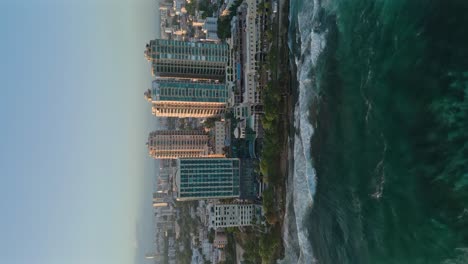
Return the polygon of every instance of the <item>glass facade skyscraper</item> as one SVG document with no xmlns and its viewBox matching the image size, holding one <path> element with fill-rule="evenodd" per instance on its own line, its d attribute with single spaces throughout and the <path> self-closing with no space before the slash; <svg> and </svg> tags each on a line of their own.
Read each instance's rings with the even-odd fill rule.
<svg viewBox="0 0 468 264">
<path fill-rule="evenodd" d="M 183 201 L 188 200 L 213 199 L 234 198 L 239 197 L 240 192 L 239 188 L 240 168 L 240 163 L 239 159 L 215 158 L 182 158 L 177 160 L 176 184 L 177 186 L 177 200 Z"/>
<path fill-rule="evenodd" d="M 217 82 L 197 81 L 193 81 L 185 79 L 158 79 L 153 81 L 151 94 L 153 101 L 174 101 L 197 102 L 209 102 L 226 103 L 228 96 L 225 84 Z"/>
<path fill-rule="evenodd" d="M 154 115 L 168 117 L 188 117 L 205 118 L 219 115 L 224 113 L 226 109 L 226 104 L 228 97 L 228 93 L 225 84 L 213 81 L 201 80 L 167 78 L 163 79 L 160 78 L 153 81 L 152 88 L 145 93 L 147 100 L 152 103 L 152 111 Z"/>
<path fill-rule="evenodd" d="M 156 39 L 151 41 L 146 47 L 145 56 L 147 60 L 152 62 L 152 75 L 160 77 L 193 78 L 204 79 L 215 79 L 223 81 L 225 80 L 226 67 L 228 63 L 228 46 L 225 44 L 221 44 L 198 42 L 179 41 L 175 40 Z"/>
</svg>

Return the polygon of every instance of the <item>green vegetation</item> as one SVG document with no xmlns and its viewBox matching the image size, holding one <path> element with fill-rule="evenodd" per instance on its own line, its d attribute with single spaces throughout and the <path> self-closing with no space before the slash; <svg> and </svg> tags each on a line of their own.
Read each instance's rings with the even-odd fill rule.
<svg viewBox="0 0 468 264">
<path fill-rule="evenodd" d="M 282 219 L 284 212 L 284 182 L 287 176 L 283 174 L 287 166 L 285 159 L 287 144 L 287 136 L 289 125 L 287 116 L 289 109 L 289 78 L 290 74 L 289 69 L 289 55 L 287 47 L 286 31 L 287 25 L 282 25 L 282 32 L 278 32 L 278 24 L 272 22 L 264 33 L 262 40 L 268 44 L 269 50 L 265 61 L 260 68 L 260 76 L 270 76 L 270 79 L 262 92 L 264 111 L 265 113 L 262 120 L 262 124 L 264 129 L 264 137 L 259 166 L 259 170 L 262 176 L 263 180 L 269 186 L 264 190 L 262 198 L 263 209 L 267 224 L 267 232 L 258 236 L 254 241 L 259 241 L 255 245 L 259 248 L 254 248 L 254 245 L 249 245 L 250 248 L 245 252 L 245 256 L 249 263 L 259 263 L 260 258 L 262 263 L 276 263 L 277 260 L 283 257 L 284 252 L 281 233 Z M 272 12 L 266 9 L 270 7 L 262 3 L 259 7 L 264 10 L 260 13 Z M 287 13 L 282 17 L 287 19 Z M 258 251 L 257 256 L 253 250 Z M 288 12 L 286 7 L 283 11 Z"/>
<path fill-rule="evenodd" d="M 228 233 L 227 236 L 228 243 L 224 249 L 224 251 L 226 255 L 226 260 L 225 262 L 226 264 L 237 263 L 236 258 L 236 242 L 232 233 Z"/>
<path fill-rule="evenodd" d="M 209 1 L 211 0 L 200 0 L 198 4 L 198 9 L 203 12 L 201 16 L 204 20 L 207 17 L 212 17 L 214 12 L 215 11 L 216 11 L 218 7 L 217 4 L 213 4 Z"/>
<path fill-rule="evenodd" d="M 228 19 L 228 16 L 223 16 L 218 18 L 217 31 L 218 37 L 223 40 L 231 37 L 231 25 L 230 23 L 231 19 Z"/>
<path fill-rule="evenodd" d="M 193 0 L 189 3 L 186 3 L 185 5 L 185 9 L 186 9 L 188 14 L 192 16 L 195 16 L 195 12 L 197 9 L 197 1 Z"/>
<path fill-rule="evenodd" d="M 275 226 L 276 227 L 269 226 L 269 232 L 263 233 L 253 230 L 248 230 L 251 232 L 244 233 L 244 237 L 241 239 L 239 239 L 241 245 L 244 250 L 243 256 L 245 263 L 250 264 L 264 263 L 265 264 L 276 263 L 276 261 L 280 256 L 282 244 L 281 229 L 279 225 Z"/>
<path fill-rule="evenodd" d="M 264 74 L 271 73 L 271 79 L 262 92 L 265 115 L 263 116 L 262 123 L 265 132 L 260 164 L 260 170 L 263 176 L 264 181 L 275 186 L 282 185 L 282 178 L 280 165 L 281 157 L 281 153 L 280 148 L 284 146 L 287 135 L 284 135 L 284 120 L 283 116 L 287 102 L 285 96 L 283 96 L 285 92 L 285 88 L 289 86 L 289 80 L 286 78 L 281 78 L 278 76 L 287 76 L 286 72 L 277 73 L 284 69 L 277 66 L 281 66 L 279 60 L 287 61 L 287 52 L 278 49 L 277 38 L 278 34 L 276 26 L 273 26 L 266 31 L 265 35 L 269 37 L 263 41 L 271 42 L 271 40 L 276 40 L 270 46 L 269 52 L 267 56 L 267 61 L 260 67 Z"/>
<path fill-rule="evenodd" d="M 285 96 L 283 96 L 284 88 L 289 85 L 285 79 L 277 79 L 279 80 L 269 82 L 263 92 L 263 101 L 265 113 L 262 120 L 262 124 L 264 129 L 264 139 L 260 163 L 260 170 L 263 176 L 264 181 L 275 186 L 281 185 L 284 179 L 281 174 L 281 170 L 280 166 L 281 162 L 281 148 L 283 148 L 287 135 L 284 134 L 284 114 L 287 101 Z M 273 81 L 274 79 L 274 73 L 277 72 L 277 52 L 273 45 L 269 53 L 268 58 L 269 62 L 262 67 L 263 70 L 272 72 Z"/>
<path fill-rule="evenodd" d="M 220 121 L 220 117 L 209 117 L 211 118 L 207 118 L 204 122 L 204 126 L 207 128 L 213 128 L 215 126 L 215 122 L 218 121 Z"/>
<path fill-rule="evenodd" d="M 198 226 L 199 224 L 196 219 L 191 218 L 190 213 L 190 207 L 197 204 L 194 202 L 177 202 L 176 207 L 180 209 L 180 217 L 177 221 L 180 228 L 180 236 L 177 241 L 184 246 L 184 250 L 177 253 L 177 257 L 178 263 L 190 263 L 191 261 L 192 253 L 190 249 L 191 243 L 191 234 L 198 232 Z"/>
<path fill-rule="evenodd" d="M 259 253 L 262 259 L 262 263 L 276 263 L 276 259 L 280 258 L 280 255 L 282 244 L 281 229 L 279 225 L 276 225 L 271 231 L 261 236 L 259 242 Z"/>
<path fill-rule="evenodd" d="M 210 229 L 209 233 L 208 234 L 208 239 L 210 243 L 213 243 L 215 236 L 215 231 L 214 229 Z"/>
<path fill-rule="evenodd" d="M 274 225 L 278 223 L 278 219 L 277 215 L 278 215 L 274 192 L 273 188 L 269 187 L 271 188 L 268 188 L 264 191 L 262 199 L 263 199 L 263 210 L 267 221 L 270 225 Z"/>
<path fill-rule="evenodd" d="M 229 15 L 225 16 L 220 16 L 218 19 L 218 28 L 217 33 L 219 38 L 223 40 L 231 37 L 231 22 L 232 18 L 236 15 L 237 11 L 237 8 L 242 4 L 243 0 L 236 0 L 233 4 L 229 9 Z"/>
</svg>

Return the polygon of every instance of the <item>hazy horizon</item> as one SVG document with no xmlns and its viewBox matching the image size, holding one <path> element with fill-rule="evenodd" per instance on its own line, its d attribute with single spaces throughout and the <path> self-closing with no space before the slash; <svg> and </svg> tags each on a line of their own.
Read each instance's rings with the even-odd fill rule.
<svg viewBox="0 0 468 264">
<path fill-rule="evenodd" d="M 35 263 L 44 264 L 67 263 L 87 264 L 150 263 L 144 259 L 144 254 L 153 250 L 153 218 L 151 203 L 155 169 L 154 162 L 148 155 L 145 144 L 148 132 L 157 126 L 149 105 L 143 98 L 143 93 L 151 84 L 150 66 L 143 56 L 145 44 L 158 34 L 157 18 L 159 14 L 156 0 L 112 1 L 108 0 L 84 1 L 29 0 L 19 3 L 10 1 L 0 4 L 0 28 L 3 37 L 1 47 L 3 62 L 1 66 L 2 93 L 0 97 L 2 126 L 0 141 L 2 148 L 0 165 L 2 169 L 1 208 L 4 213 L 0 223 L 3 235 L 0 247 L 0 262 L 12 264 Z"/>
</svg>

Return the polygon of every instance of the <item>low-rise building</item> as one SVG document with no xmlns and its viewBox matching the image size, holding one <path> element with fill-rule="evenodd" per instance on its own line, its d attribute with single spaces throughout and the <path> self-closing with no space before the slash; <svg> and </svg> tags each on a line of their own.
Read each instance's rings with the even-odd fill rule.
<svg viewBox="0 0 468 264">
<path fill-rule="evenodd" d="M 227 244 L 228 242 L 226 234 L 222 232 L 216 232 L 215 235 L 213 242 L 213 246 L 219 248 L 224 248 Z"/>
<path fill-rule="evenodd" d="M 220 121 L 216 121 L 215 124 L 214 131 L 215 129 L 215 153 L 218 154 L 224 154 L 224 150 L 223 150 L 225 146 L 226 133 L 225 122 Z"/>
<path fill-rule="evenodd" d="M 233 203 L 231 204 L 211 204 L 209 210 L 210 214 L 209 227 L 215 229 L 219 228 L 234 227 L 248 226 L 260 223 L 262 212 L 261 214 L 262 209 L 261 205 L 255 204 Z"/>
</svg>

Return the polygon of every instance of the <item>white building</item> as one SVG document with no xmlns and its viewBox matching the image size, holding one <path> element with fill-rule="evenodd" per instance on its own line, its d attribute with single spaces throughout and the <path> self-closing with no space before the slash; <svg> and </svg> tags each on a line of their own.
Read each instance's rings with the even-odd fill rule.
<svg viewBox="0 0 468 264">
<path fill-rule="evenodd" d="M 225 127 L 225 123 L 221 121 L 216 121 L 215 124 L 215 154 L 223 154 L 223 149 L 225 146 L 226 131 Z"/>
<path fill-rule="evenodd" d="M 260 223 L 261 219 L 262 212 L 261 205 L 253 204 L 234 203 L 232 204 L 214 204 L 210 205 L 209 214 L 209 227 L 215 229 L 220 228 L 233 227 L 248 226 Z"/>
<path fill-rule="evenodd" d="M 245 30 L 245 38 L 246 46 L 244 50 L 246 59 L 243 66 L 244 72 L 244 84 L 245 90 L 243 96 L 243 103 L 257 104 L 261 102 L 260 95 L 260 91 L 257 90 L 258 84 L 257 72 L 258 68 L 256 58 L 257 53 L 261 52 L 260 29 L 260 24 L 257 18 L 257 0 L 246 0 L 245 2 L 247 5 L 247 10 Z"/>
</svg>

